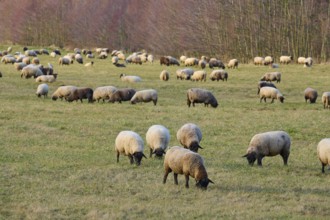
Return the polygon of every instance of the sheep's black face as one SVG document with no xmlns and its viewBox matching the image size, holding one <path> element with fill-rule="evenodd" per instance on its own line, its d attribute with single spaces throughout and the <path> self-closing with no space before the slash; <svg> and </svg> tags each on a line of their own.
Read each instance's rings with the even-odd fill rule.
<svg viewBox="0 0 330 220">
<path fill-rule="evenodd" d="M 154 154 L 158 157 L 162 157 L 164 153 L 165 153 L 163 149 L 159 148 L 154 150 Z"/>
<path fill-rule="evenodd" d="M 251 165 L 252 166 L 256 160 L 257 158 L 257 156 L 255 152 L 251 152 L 251 153 L 245 155 L 244 157 L 246 157 L 248 161 L 249 165 Z"/>
<path fill-rule="evenodd" d="M 141 152 L 137 152 L 133 154 L 133 157 L 136 164 L 138 167 L 141 163 L 142 157 L 146 157 L 145 158 L 147 157 Z"/>
<path fill-rule="evenodd" d="M 196 183 L 196 187 L 200 188 L 201 189 L 206 190 L 209 183 L 210 182 L 208 178 L 204 179 L 202 179 Z"/>
<path fill-rule="evenodd" d="M 285 102 L 284 101 L 284 97 L 281 97 L 279 98 L 281 103 Z"/>
</svg>

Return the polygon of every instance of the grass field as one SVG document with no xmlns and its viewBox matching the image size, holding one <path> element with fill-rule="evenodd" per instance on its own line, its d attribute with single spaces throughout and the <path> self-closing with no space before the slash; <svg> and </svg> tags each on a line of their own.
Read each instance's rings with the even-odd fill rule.
<svg viewBox="0 0 330 220">
<path fill-rule="evenodd" d="M 322 92 L 330 90 L 330 64 L 316 64 L 311 68 L 304 68 L 295 64 L 281 67 L 277 70 L 282 72 L 282 83 L 275 84 L 286 97 L 284 103 L 260 103 L 257 94 L 257 82 L 264 73 L 270 71 L 267 67 L 256 67 L 251 64 L 241 64 L 238 70 L 228 70 L 229 76 L 228 82 L 196 82 L 175 80 L 175 71 L 179 68 L 160 66 L 158 60 L 154 64 L 130 65 L 125 68 L 115 68 L 109 60 L 95 60 L 95 67 L 87 68 L 76 63 L 69 66 L 58 66 L 56 58 L 40 55 L 41 64 L 52 63 L 59 74 L 56 82 L 51 84 L 48 99 L 37 98 L 35 92 L 38 85 L 33 79 L 22 79 L 12 65 L 0 63 L 0 71 L 4 74 L 0 81 L 0 162 L 1 166 L 0 185 L 0 219 L 280 219 L 328 219 L 330 214 L 329 169 L 323 175 L 316 151 L 317 143 L 323 138 L 330 137 L 329 110 L 324 110 L 321 101 Z M 205 161 L 209 177 L 216 184 L 210 184 L 206 192 L 194 187 L 194 179 L 190 178 L 190 189 L 185 189 L 183 176 L 179 176 L 179 185 L 174 185 L 173 174 L 169 175 L 167 183 L 163 184 L 163 160 L 153 158 L 143 159 L 140 167 L 130 165 L 127 157 L 122 156 L 117 164 L 114 146 L 116 135 L 123 130 L 132 130 L 140 134 L 143 140 L 149 127 L 154 124 L 162 124 L 170 130 L 171 137 L 170 146 L 179 145 L 175 132 L 186 122 L 196 123 L 201 129 L 204 136 L 200 144 L 205 148 L 199 151 Z M 150 103 L 132 105 L 128 102 L 122 103 L 99 103 L 51 101 L 51 94 L 62 84 L 90 87 L 94 89 L 99 86 L 109 85 L 142 89 L 155 88 L 158 92 L 159 97 L 157 107 Z M 272 130 L 285 130 L 291 137 L 292 143 L 288 166 L 284 167 L 281 156 L 263 158 L 263 167 L 248 165 L 246 159 L 242 158 L 253 135 Z M 186 90 L 193 87 L 205 88 L 212 91 L 219 103 L 218 108 L 206 108 L 202 105 L 188 108 L 186 102 Z M 306 104 L 302 93 L 308 86 L 318 90 L 319 96 L 316 104 Z M 142 76 L 143 82 L 135 84 L 122 83 L 119 78 L 120 73 Z M 171 74 L 169 82 L 159 81 L 159 73 L 166 68 Z M 145 147 L 144 153 L 148 156 L 150 151 Z"/>
</svg>

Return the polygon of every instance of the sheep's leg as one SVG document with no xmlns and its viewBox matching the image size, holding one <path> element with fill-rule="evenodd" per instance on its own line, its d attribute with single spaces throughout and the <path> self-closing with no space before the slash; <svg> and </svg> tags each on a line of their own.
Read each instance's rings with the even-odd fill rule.
<svg viewBox="0 0 330 220">
<path fill-rule="evenodd" d="M 262 166 L 262 163 L 263 155 L 259 155 L 257 159 L 258 166 Z"/>
<path fill-rule="evenodd" d="M 178 184 L 178 174 L 176 173 L 174 173 L 174 182 L 177 186 Z"/>
<path fill-rule="evenodd" d="M 130 164 L 133 164 L 134 162 L 133 156 L 132 155 L 128 155 L 130 162 Z"/>
<path fill-rule="evenodd" d="M 163 184 L 165 184 L 167 179 L 168 173 L 169 175 L 169 170 L 167 169 L 166 168 L 163 179 Z"/>
<path fill-rule="evenodd" d="M 274 99 L 273 97 L 271 103 L 274 103 Z"/>
<path fill-rule="evenodd" d="M 153 150 L 150 148 L 150 159 L 152 156 Z"/>
<path fill-rule="evenodd" d="M 289 157 L 289 153 L 283 152 L 285 153 L 281 153 L 281 155 L 283 159 L 284 165 L 287 165 L 288 157 Z"/>
<path fill-rule="evenodd" d="M 118 151 L 117 153 L 117 164 L 119 161 L 119 157 L 120 153 Z"/>
<path fill-rule="evenodd" d="M 188 188 L 189 188 L 189 175 L 185 175 L 185 181 L 186 179 L 185 187 Z"/>
<path fill-rule="evenodd" d="M 157 102 L 157 98 L 156 100 L 153 100 L 154 105 L 156 106 Z"/>
<path fill-rule="evenodd" d="M 325 173 L 325 168 L 326 164 L 322 163 L 322 173 Z"/>
</svg>

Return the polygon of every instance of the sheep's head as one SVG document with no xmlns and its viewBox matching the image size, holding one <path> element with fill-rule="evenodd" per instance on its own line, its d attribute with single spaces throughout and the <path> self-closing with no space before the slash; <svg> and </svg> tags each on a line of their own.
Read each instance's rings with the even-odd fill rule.
<svg viewBox="0 0 330 220">
<path fill-rule="evenodd" d="M 137 166 L 139 166 L 141 163 L 142 157 L 146 157 L 145 158 L 147 157 L 142 153 L 144 152 L 136 152 L 133 154 L 133 158 Z"/>
<path fill-rule="evenodd" d="M 278 98 L 281 103 L 283 103 L 285 98 L 283 96 L 279 96 Z"/>
<path fill-rule="evenodd" d="M 209 183 L 213 183 L 214 185 L 214 182 L 208 178 L 204 178 L 202 179 L 198 181 L 197 180 L 196 187 L 197 187 L 201 189 L 206 190 Z"/>
<path fill-rule="evenodd" d="M 55 95 L 53 95 L 52 98 L 53 101 L 55 101 L 59 98 Z"/>
<path fill-rule="evenodd" d="M 246 157 L 248 161 L 249 165 L 251 165 L 252 166 L 256 160 L 257 158 L 257 153 L 255 152 L 255 148 L 253 147 L 248 149 L 248 153 L 243 156 L 244 157 Z"/>
<path fill-rule="evenodd" d="M 166 154 L 165 153 L 164 149 L 160 148 L 158 148 L 154 150 L 153 153 L 154 155 L 155 153 L 156 157 L 161 157 L 164 155 L 162 154 Z"/>
<path fill-rule="evenodd" d="M 202 149 L 203 149 L 196 140 L 195 142 L 194 140 L 194 143 L 193 141 L 189 147 L 190 150 L 197 153 L 199 148 Z"/>
</svg>

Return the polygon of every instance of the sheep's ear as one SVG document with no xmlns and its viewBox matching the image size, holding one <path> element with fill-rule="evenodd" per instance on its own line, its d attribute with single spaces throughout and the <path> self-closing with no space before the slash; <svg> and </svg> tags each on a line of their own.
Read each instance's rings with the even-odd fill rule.
<svg viewBox="0 0 330 220">
<path fill-rule="evenodd" d="M 246 154 L 241 157 L 247 157 L 249 155 L 247 154 Z"/>
<path fill-rule="evenodd" d="M 198 148 L 202 149 L 204 148 L 199 145 L 198 146 L 198 147 Z"/>
<path fill-rule="evenodd" d="M 215 184 L 212 180 L 208 179 L 209 182 Z"/>
<path fill-rule="evenodd" d="M 147 159 L 147 158 L 144 154 L 143 152 L 142 155 L 142 156 Z"/>
</svg>

